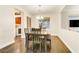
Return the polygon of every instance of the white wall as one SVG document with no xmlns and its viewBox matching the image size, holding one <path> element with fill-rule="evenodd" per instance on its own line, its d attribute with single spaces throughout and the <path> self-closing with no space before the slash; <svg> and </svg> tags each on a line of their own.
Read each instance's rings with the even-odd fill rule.
<svg viewBox="0 0 79 59">
<path fill-rule="evenodd" d="M 14 22 L 15 24 L 14 18 L 12 6 L 0 6 L 0 48 L 2 48 L 14 42 L 15 34 L 15 27 Z"/>
<path fill-rule="evenodd" d="M 0 49 L 7 46 L 8 45 L 14 43 L 15 35 L 16 31 L 15 33 L 15 18 L 14 14 L 15 12 L 15 8 L 21 10 L 23 12 L 22 17 L 22 26 L 21 24 L 22 32 L 22 37 L 23 39 L 25 35 L 24 34 L 24 27 L 25 29 L 27 25 L 25 24 L 27 24 L 26 19 L 27 16 L 30 16 L 28 12 L 27 14 L 27 11 L 26 11 L 19 6 L 15 6 L 17 5 L 13 6 L 9 5 L 10 6 L 6 5 L 8 6 L 5 5 L 4 6 L 0 6 Z"/>
<path fill-rule="evenodd" d="M 61 16 L 61 20 L 60 21 L 61 25 L 60 29 L 59 36 L 61 39 L 67 46 L 71 51 L 71 52 L 75 52 L 75 53 L 79 52 L 79 45 L 78 47 L 79 43 L 79 32 L 76 32 L 72 30 L 69 30 L 69 18 L 67 17 L 72 16 L 79 16 L 79 6 L 66 6 L 63 10 L 60 16 Z"/>
<path fill-rule="evenodd" d="M 61 14 L 62 18 L 60 19 L 62 19 L 61 23 L 61 27 L 65 29 L 69 29 L 69 20 L 70 18 L 68 17 L 73 16 L 79 16 L 79 6 L 77 5 L 69 5 L 67 6 L 62 10 Z"/>
<path fill-rule="evenodd" d="M 79 53 L 79 33 L 72 31 L 67 30 L 65 29 L 61 29 L 60 32 L 59 36 L 61 39 L 66 45 L 70 50 L 70 51 L 75 53 Z"/>
<path fill-rule="evenodd" d="M 40 14 L 41 16 L 50 17 L 50 26 L 48 30 L 48 32 L 52 35 L 58 35 L 59 31 L 58 33 L 59 29 L 59 25 L 60 27 L 59 23 L 60 15 L 59 13 L 55 13 L 53 14 Z M 40 15 L 34 15 L 32 21 L 32 27 L 38 27 L 39 26 L 39 22 L 38 21 L 35 17 Z"/>
</svg>

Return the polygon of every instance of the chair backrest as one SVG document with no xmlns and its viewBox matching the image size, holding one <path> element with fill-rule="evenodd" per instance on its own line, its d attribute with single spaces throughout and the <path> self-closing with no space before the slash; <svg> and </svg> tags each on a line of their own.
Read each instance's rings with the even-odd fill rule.
<svg viewBox="0 0 79 59">
<path fill-rule="evenodd" d="M 32 33 L 41 33 L 41 29 L 39 28 L 32 28 Z"/>
<path fill-rule="evenodd" d="M 28 39 L 33 41 L 36 42 L 34 41 L 39 42 L 40 42 L 40 41 L 45 39 L 46 37 L 47 36 L 43 35 L 32 33 L 33 34 L 28 34 Z"/>
<path fill-rule="evenodd" d="M 26 33 L 26 41 L 27 45 L 26 43 L 28 49 L 29 44 L 29 41 L 33 43 L 32 44 L 33 47 L 32 48 L 34 52 L 34 48 L 37 48 L 37 46 L 42 47 L 40 49 L 41 52 L 46 52 L 47 51 L 47 47 L 46 44 L 47 46 L 47 41 L 49 41 L 51 45 L 51 42 L 48 37 L 50 35 L 46 34 L 42 34 L 32 33 Z M 40 45 L 41 46 L 39 46 L 39 45 Z"/>
</svg>

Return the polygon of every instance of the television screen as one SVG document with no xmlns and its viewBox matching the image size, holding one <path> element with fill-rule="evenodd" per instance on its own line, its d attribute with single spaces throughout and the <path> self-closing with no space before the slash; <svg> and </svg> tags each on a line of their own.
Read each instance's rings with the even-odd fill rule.
<svg viewBox="0 0 79 59">
<path fill-rule="evenodd" d="M 79 27 L 79 20 L 70 20 L 69 23 L 70 23 L 69 26 L 72 27 Z"/>
</svg>

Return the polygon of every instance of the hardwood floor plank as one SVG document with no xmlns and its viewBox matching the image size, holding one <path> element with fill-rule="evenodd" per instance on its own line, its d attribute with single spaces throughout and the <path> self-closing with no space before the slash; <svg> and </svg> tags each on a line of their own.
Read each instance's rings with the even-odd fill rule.
<svg viewBox="0 0 79 59">
<path fill-rule="evenodd" d="M 53 36 L 52 39 L 52 43 L 51 41 L 52 45 L 51 43 L 52 48 L 51 52 L 54 53 L 70 53 L 71 52 L 67 47 L 61 40 L 58 36 Z"/>
<path fill-rule="evenodd" d="M 24 39 L 19 37 L 16 37 L 15 39 L 15 43 L 12 44 L 2 49 L 0 49 L 0 53 L 26 53 L 26 49 L 24 43 Z M 67 47 L 61 40 L 58 36 L 52 36 L 51 39 L 51 52 L 49 53 L 71 53 L 71 52 Z"/>
</svg>

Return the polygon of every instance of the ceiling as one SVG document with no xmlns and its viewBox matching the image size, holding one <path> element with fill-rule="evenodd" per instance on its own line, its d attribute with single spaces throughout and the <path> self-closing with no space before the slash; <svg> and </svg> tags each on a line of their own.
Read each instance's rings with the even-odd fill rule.
<svg viewBox="0 0 79 59">
<path fill-rule="evenodd" d="M 33 15 L 40 14 L 44 14 L 55 13 L 59 12 L 63 9 L 64 5 L 21 5 L 21 8 L 25 9 L 27 11 L 31 14 Z"/>
<path fill-rule="evenodd" d="M 68 5 L 66 6 L 65 7 L 64 9 L 63 7 L 63 11 L 79 11 L 79 5 Z"/>
</svg>

